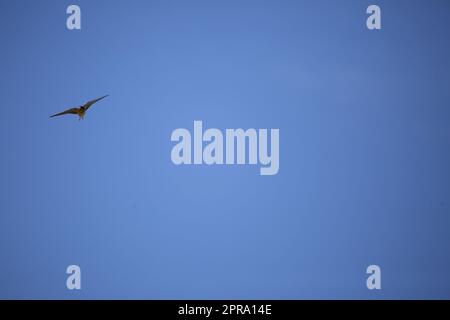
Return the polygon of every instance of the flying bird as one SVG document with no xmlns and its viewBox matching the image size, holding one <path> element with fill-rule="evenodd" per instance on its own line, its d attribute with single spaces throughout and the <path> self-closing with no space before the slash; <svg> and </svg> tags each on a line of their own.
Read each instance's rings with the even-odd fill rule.
<svg viewBox="0 0 450 320">
<path fill-rule="evenodd" d="M 92 105 L 108 96 L 109 95 L 105 95 L 105 96 L 89 101 L 83 105 L 79 107 L 75 107 L 53 115 L 49 118 L 63 115 L 70 114 L 78 115 L 80 120 L 84 119 L 86 112 Z"/>
</svg>

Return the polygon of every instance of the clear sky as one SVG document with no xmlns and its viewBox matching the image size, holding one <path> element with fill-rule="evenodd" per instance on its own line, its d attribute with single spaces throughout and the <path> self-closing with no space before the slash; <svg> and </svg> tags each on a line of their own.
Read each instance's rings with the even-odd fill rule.
<svg viewBox="0 0 450 320">
<path fill-rule="evenodd" d="M 229 298 L 278 299 L 321 298 L 450 298 L 450 108 L 450 2 L 446 0 L 394 1 L 278 1 L 193 0 L 173 1 L 18 1 L 0 1 L 0 106 L 0 298 L 107 298 L 206 299 Z M 172 131 L 177 128 L 193 128 L 193 120 L 202 120 L 205 128 L 280 128 L 280 170 L 276 176 L 260 176 L 258 166 L 175 166 L 170 159 Z M 110 96 L 92 107 L 83 122 L 72 116 L 48 119 L 50 115 L 106 94 Z M 382 31 L 369 31 L 366 27 L 366 7 L 376 2 L 382 9 Z M 74 2 L 82 9 L 82 30 L 69 31 L 66 27 L 66 7 Z M 373 263 L 382 268 L 382 291 L 369 291 L 366 286 L 366 268 Z M 82 271 L 82 291 L 66 290 L 66 266 L 78 264 Z"/>
</svg>

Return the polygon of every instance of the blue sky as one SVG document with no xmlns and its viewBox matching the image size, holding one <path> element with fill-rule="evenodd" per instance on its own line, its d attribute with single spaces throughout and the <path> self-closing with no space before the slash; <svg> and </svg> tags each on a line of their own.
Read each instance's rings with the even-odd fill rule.
<svg viewBox="0 0 450 320">
<path fill-rule="evenodd" d="M 0 143 L 2 151 L 0 159 L 0 298 L 222 299 L 231 298 L 275 299 L 325 298 L 330 299 L 450 298 L 449 214 L 450 206 L 450 114 L 448 103 L 450 96 L 450 40 L 448 24 L 450 9 L 449 1 L 233 1 L 17 1 L 0 3 L 0 88 L 1 92 Z M 192 130 L 193 120 L 202 120 L 205 128 L 280 128 L 280 172 L 273 176 L 259 176 L 259 166 L 175 166 L 170 160 L 171 132 L 178 127 Z M 93 106 L 81 123 L 73 116 L 48 119 L 49 115 L 109 93 L 109 97 Z M 82 9 L 82 31 L 66 30 L 66 7 L 75 2 Z M 376 2 L 382 9 L 382 31 L 369 31 L 366 27 L 366 8 Z M 82 291 L 67 291 L 65 268 L 74 263 L 82 269 Z M 378 264 L 382 270 L 382 291 L 369 291 L 366 287 L 366 267 Z"/>
</svg>

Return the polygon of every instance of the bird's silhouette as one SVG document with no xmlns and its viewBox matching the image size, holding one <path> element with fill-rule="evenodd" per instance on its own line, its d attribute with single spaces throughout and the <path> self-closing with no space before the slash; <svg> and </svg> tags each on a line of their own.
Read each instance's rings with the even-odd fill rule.
<svg viewBox="0 0 450 320">
<path fill-rule="evenodd" d="M 56 114 L 55 114 L 51 116 L 49 118 L 63 115 L 70 114 L 78 115 L 80 120 L 84 119 L 86 112 L 92 105 L 108 96 L 109 95 L 105 95 L 105 96 L 89 101 L 83 105 L 79 107 L 72 108 Z"/>
</svg>

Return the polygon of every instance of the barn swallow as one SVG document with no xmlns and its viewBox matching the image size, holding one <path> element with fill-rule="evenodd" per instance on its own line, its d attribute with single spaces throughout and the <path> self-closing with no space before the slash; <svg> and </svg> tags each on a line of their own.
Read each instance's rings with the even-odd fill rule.
<svg viewBox="0 0 450 320">
<path fill-rule="evenodd" d="M 63 115 L 70 114 L 78 115 L 80 120 L 84 119 L 86 112 L 92 105 L 104 98 L 108 96 L 109 95 L 105 95 L 105 96 L 89 101 L 83 105 L 79 107 L 72 108 L 64 111 L 60 113 L 55 114 L 49 117 L 54 117 Z"/>
</svg>

